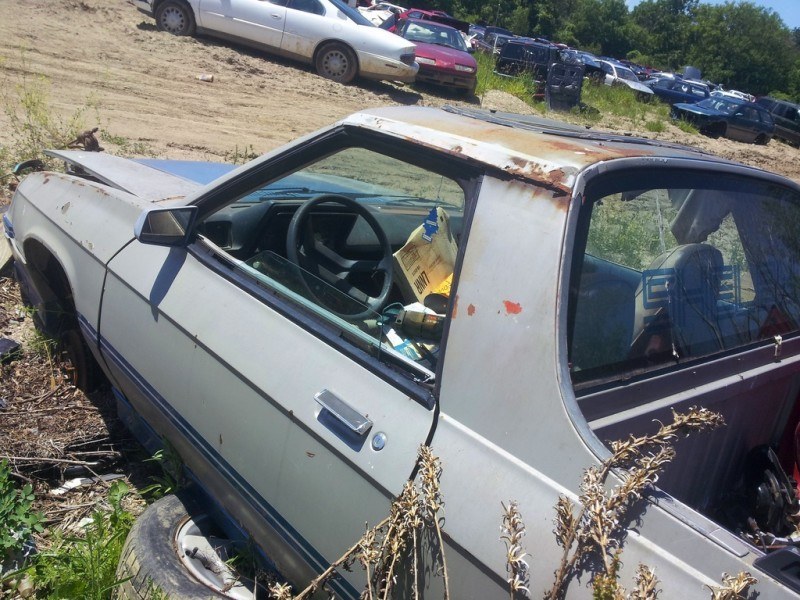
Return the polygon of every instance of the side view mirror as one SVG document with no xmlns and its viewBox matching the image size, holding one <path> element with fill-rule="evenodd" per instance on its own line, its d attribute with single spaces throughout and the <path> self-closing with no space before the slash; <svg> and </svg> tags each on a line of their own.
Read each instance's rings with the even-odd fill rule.
<svg viewBox="0 0 800 600">
<path fill-rule="evenodd" d="M 144 244 L 174 247 L 184 247 L 188 245 L 189 237 L 195 222 L 198 210 L 196 206 L 184 206 L 171 208 L 153 208 L 145 210 L 138 218 L 134 228 L 134 233 L 137 240 Z"/>
</svg>

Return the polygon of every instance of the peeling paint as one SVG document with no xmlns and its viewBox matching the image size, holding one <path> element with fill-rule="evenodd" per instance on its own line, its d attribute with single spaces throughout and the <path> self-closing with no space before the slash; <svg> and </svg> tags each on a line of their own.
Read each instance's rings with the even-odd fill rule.
<svg viewBox="0 0 800 600">
<path fill-rule="evenodd" d="M 518 303 L 513 302 L 506 299 L 503 303 L 505 308 L 506 314 L 520 314 L 522 311 L 522 306 Z"/>
<path fill-rule="evenodd" d="M 475 314 L 476 308 L 473 304 L 469 304 L 467 310 L 467 314 L 468 316 L 472 316 Z"/>
<path fill-rule="evenodd" d="M 71 205 L 71 203 L 70 202 L 66 202 L 62 207 L 61 210 L 62 214 L 66 214 L 69 209 Z"/>
</svg>

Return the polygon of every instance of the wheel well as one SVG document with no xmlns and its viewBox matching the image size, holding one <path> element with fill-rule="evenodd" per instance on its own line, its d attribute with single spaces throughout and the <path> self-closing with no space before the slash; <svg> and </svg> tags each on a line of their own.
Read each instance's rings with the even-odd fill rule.
<svg viewBox="0 0 800 600">
<path fill-rule="evenodd" d="M 56 334 L 66 324 L 73 325 L 77 317 L 72 291 L 64 268 L 48 248 L 36 240 L 29 240 L 25 243 L 24 250 L 33 283 L 42 300 L 42 306 L 35 307 L 46 312 L 38 317 L 44 329 L 50 333 Z M 50 314 L 56 305 L 58 309 L 58 314 Z"/>
<path fill-rule="evenodd" d="M 153 15 L 156 13 L 160 5 L 161 5 L 168 0 L 155 0 L 152 7 Z M 185 0 L 174 0 L 184 5 L 192 16 L 194 16 L 194 13 L 192 9 L 190 4 Z"/>
</svg>

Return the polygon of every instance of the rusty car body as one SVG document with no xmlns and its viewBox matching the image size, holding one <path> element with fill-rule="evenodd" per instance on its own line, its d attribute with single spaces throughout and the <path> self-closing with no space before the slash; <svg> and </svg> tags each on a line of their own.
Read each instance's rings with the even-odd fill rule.
<svg viewBox="0 0 800 600">
<path fill-rule="evenodd" d="M 237 168 L 219 168 L 198 179 L 167 163 L 138 162 L 97 153 L 58 151 L 69 171 L 34 173 L 19 185 L 5 221 L 20 279 L 43 313 L 57 309 L 62 328 L 76 328 L 117 393 L 121 414 L 136 415 L 174 446 L 193 476 L 230 519 L 294 582 L 306 582 L 356 541 L 367 523 L 378 523 L 413 472 L 419 444 L 427 444 L 440 456 L 451 598 L 508 598 L 505 550 L 498 537 L 502 502 L 516 500 L 527 524 L 532 596 L 548 590 L 562 553 L 553 533 L 554 506 L 560 495 L 576 499 L 583 471 L 609 457 L 609 441 L 649 433 L 675 411 L 701 405 L 724 415 L 726 428 L 676 442 L 677 454 L 624 540 L 620 577 L 630 581 L 639 562 L 654 568 L 666 598 L 704 598 L 723 573 L 751 572 L 761 598 L 796 598 L 800 587 L 788 572 L 798 564 L 796 554 L 769 554 L 721 508 L 732 505 L 748 455 L 759 446 L 783 444 L 793 458 L 800 379 L 800 186 L 781 177 L 675 145 L 594 131 L 530 117 L 469 109 L 399 107 L 363 111 Z M 400 324 L 399 311 L 432 313 L 443 327 L 426 333 Z M 348 572 L 330 584 L 339 597 L 357 598 L 362 575 Z M 570 586 L 569 598 L 592 597 L 584 578 Z"/>
</svg>

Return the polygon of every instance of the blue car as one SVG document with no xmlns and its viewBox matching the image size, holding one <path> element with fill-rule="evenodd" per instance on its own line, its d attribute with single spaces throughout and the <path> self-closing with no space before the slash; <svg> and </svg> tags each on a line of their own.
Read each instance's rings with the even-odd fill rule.
<svg viewBox="0 0 800 600">
<path fill-rule="evenodd" d="M 678 103 L 694 104 L 710 97 L 710 91 L 707 85 L 701 82 L 688 81 L 678 78 L 654 78 L 644 82 L 647 86 L 651 88 L 657 97 L 663 101 L 671 105 Z"/>
<path fill-rule="evenodd" d="M 711 97 L 694 104 L 684 103 L 674 103 L 671 112 L 671 118 L 684 120 L 691 123 L 703 134 L 713 138 L 724 137 L 735 140 L 763 145 L 769 142 L 774 132 L 774 122 L 770 114 L 763 106 L 744 100 L 733 98 Z"/>
</svg>

